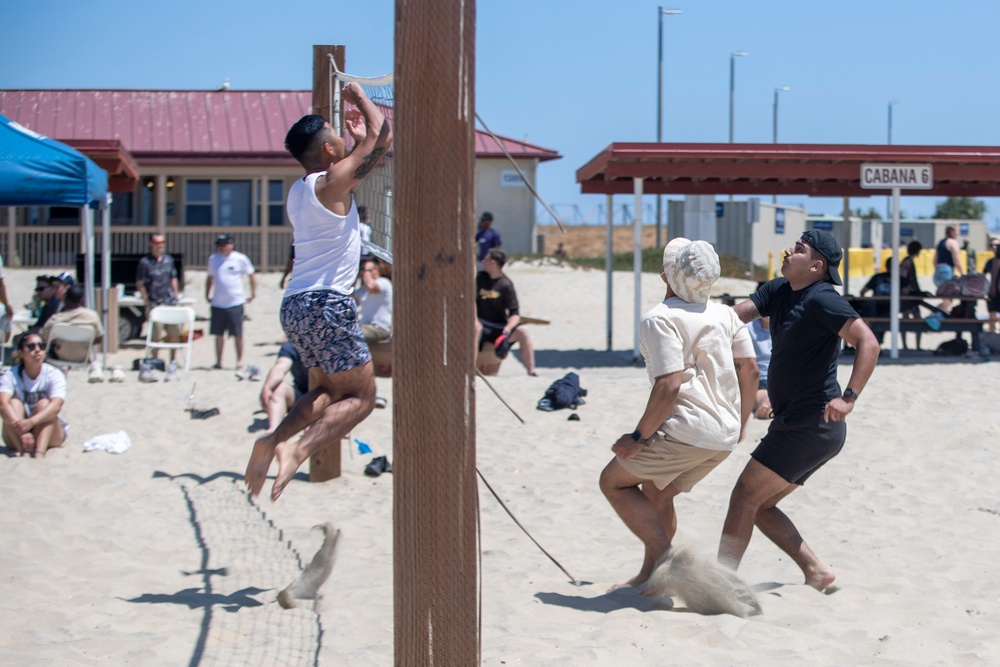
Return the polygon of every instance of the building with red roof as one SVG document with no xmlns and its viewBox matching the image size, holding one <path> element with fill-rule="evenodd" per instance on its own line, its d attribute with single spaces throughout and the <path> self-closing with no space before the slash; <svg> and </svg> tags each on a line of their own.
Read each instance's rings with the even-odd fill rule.
<svg viewBox="0 0 1000 667">
<path fill-rule="evenodd" d="M 284 149 L 286 131 L 300 117 L 311 112 L 311 90 L 281 90 L 160 91 L 148 90 L 0 90 L 0 113 L 33 130 L 77 148 L 109 172 L 113 253 L 145 252 L 147 235 L 155 229 L 167 234 L 172 250 L 185 253 L 185 264 L 199 266 L 213 249 L 212 240 L 221 228 L 235 236 L 238 246 L 262 269 L 283 267 L 292 233 L 283 208 L 289 185 L 303 173 L 300 165 Z M 521 141 L 477 131 L 475 140 L 477 213 L 490 209 L 507 251 L 529 252 L 534 249 L 535 230 L 534 201 L 504 151 L 533 184 L 538 163 L 562 157 L 556 151 Z M 18 257 L 25 266 L 69 266 L 76 248 L 55 236 L 80 235 L 77 209 L 25 208 L 7 213 L 7 233 L 0 236 L 3 257 Z"/>
</svg>

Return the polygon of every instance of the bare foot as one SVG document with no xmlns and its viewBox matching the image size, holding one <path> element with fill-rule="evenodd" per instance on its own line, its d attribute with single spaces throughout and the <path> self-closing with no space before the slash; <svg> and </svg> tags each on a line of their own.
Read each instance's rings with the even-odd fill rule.
<svg viewBox="0 0 1000 667">
<path fill-rule="evenodd" d="M 258 496 L 266 479 L 272 460 L 277 456 L 278 464 L 278 470 L 275 481 L 272 487 L 271 500 L 276 501 L 303 462 L 308 458 L 308 453 L 295 442 L 284 441 L 273 445 L 273 434 L 258 439 L 254 445 L 245 475 L 245 482 L 252 496 Z"/>
<path fill-rule="evenodd" d="M 299 446 L 299 442 L 298 438 L 294 442 L 290 441 L 280 442 L 275 448 L 275 454 L 278 460 L 279 469 L 272 490 L 271 497 L 272 501 L 276 501 L 288 483 L 294 476 L 300 466 L 309 456 L 304 447 Z"/>
<path fill-rule="evenodd" d="M 645 572 L 640 572 L 640 573 L 626 582 L 614 585 L 609 588 L 607 592 L 611 592 L 623 589 L 640 587 L 643 584 L 647 582 L 651 573 Z"/>
<path fill-rule="evenodd" d="M 258 496 L 266 479 L 270 464 L 275 454 L 275 447 L 270 434 L 255 441 L 245 474 L 245 483 L 252 496 Z"/>
<path fill-rule="evenodd" d="M 836 578 L 836 573 L 831 569 L 825 567 L 822 569 L 807 573 L 805 583 L 819 591 L 831 593 L 835 592 L 837 588 L 831 586 Z"/>
</svg>

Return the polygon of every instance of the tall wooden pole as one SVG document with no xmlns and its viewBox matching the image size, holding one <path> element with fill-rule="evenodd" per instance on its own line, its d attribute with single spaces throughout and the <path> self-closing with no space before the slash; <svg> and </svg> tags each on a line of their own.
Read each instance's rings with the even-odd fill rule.
<svg viewBox="0 0 1000 667">
<path fill-rule="evenodd" d="M 328 56 L 332 54 L 340 72 L 345 72 L 345 47 L 341 45 L 313 45 L 313 75 L 312 98 L 312 113 L 318 114 L 329 120 L 331 111 L 330 94 L 333 83 L 330 78 L 330 68 Z"/>
<path fill-rule="evenodd" d="M 313 45 L 313 69 L 312 112 L 329 120 L 331 116 L 330 96 L 331 88 L 334 84 L 330 77 L 330 67 L 328 54 L 333 54 L 339 70 L 344 72 L 345 48 L 339 45 Z M 313 454 L 309 460 L 309 482 L 322 482 L 341 477 L 341 440 Z M 261 200 L 266 202 L 267 185 L 265 180 Z"/>
<path fill-rule="evenodd" d="M 394 597 L 395 665 L 416 666 L 478 664 L 476 521 L 474 347 L 474 72 L 475 0 L 396 0 L 394 191 L 394 344 L 397 362 L 393 368 Z"/>
</svg>

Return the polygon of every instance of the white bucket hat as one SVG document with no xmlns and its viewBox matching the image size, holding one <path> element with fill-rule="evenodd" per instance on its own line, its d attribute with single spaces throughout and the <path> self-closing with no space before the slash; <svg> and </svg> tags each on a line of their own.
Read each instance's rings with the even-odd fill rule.
<svg viewBox="0 0 1000 667">
<path fill-rule="evenodd" d="M 720 276 L 721 270 L 719 259 L 714 247 L 704 240 L 691 241 L 683 238 L 674 238 L 664 249 L 663 273 L 672 291 L 681 299 L 690 303 L 707 303 L 711 293 L 711 288 Z"/>
</svg>

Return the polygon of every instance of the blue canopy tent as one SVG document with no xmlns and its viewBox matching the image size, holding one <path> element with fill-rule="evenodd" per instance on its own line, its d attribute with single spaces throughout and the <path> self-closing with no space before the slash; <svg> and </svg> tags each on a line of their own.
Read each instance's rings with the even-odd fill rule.
<svg viewBox="0 0 1000 667">
<path fill-rule="evenodd" d="M 86 264 L 85 289 L 90 304 L 94 306 L 94 209 L 102 210 L 103 243 L 102 288 L 108 288 L 110 280 L 110 225 L 107 172 L 74 148 L 39 134 L 0 115 L 0 206 L 75 206 L 81 208 L 81 221 L 84 229 Z M 106 362 L 107 339 L 105 335 L 104 352 Z M 107 329 L 107 313 L 105 308 L 104 323 Z"/>
</svg>

